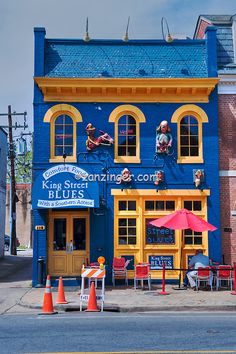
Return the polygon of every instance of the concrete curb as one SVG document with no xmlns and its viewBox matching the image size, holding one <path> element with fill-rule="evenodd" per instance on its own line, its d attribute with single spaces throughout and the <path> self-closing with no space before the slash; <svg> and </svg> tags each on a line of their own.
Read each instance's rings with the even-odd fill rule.
<svg viewBox="0 0 236 354">
<path fill-rule="evenodd" d="M 163 307 L 157 306 L 134 306 L 130 307 L 120 306 L 117 304 L 104 304 L 104 311 L 109 312 L 119 312 L 123 313 L 140 312 L 187 312 L 191 311 L 206 312 L 212 311 L 210 312 L 231 311 L 236 311 L 236 306 L 232 305 L 210 306 L 209 305 L 203 306 L 161 306 Z M 55 305 L 54 309 L 61 312 L 65 312 L 80 311 L 80 305 L 76 303 L 69 303 L 64 305 L 63 304 Z M 42 309 L 42 305 L 36 304 L 32 304 L 21 302 L 19 302 L 18 305 L 28 308 L 33 309 Z M 82 310 L 86 309 L 85 305 Z"/>
</svg>

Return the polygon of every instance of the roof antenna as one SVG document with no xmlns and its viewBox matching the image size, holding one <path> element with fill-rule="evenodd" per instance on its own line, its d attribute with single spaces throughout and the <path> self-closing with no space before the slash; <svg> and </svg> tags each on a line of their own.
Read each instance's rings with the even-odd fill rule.
<svg viewBox="0 0 236 354">
<path fill-rule="evenodd" d="M 130 18 L 130 17 L 129 15 L 128 20 L 125 36 L 123 37 L 123 41 L 128 42 L 129 40 L 128 33 Z"/>
<path fill-rule="evenodd" d="M 91 38 L 90 37 L 88 31 L 88 18 L 87 16 L 86 23 L 86 31 L 84 39 L 85 42 L 89 42 Z"/>
<path fill-rule="evenodd" d="M 163 39 L 164 40 L 168 43 L 169 43 L 173 42 L 173 38 L 170 34 L 168 23 L 165 17 L 162 17 L 161 22 L 162 33 Z M 165 22 L 165 23 L 167 31 L 167 35 L 164 34 L 164 20 Z"/>
</svg>

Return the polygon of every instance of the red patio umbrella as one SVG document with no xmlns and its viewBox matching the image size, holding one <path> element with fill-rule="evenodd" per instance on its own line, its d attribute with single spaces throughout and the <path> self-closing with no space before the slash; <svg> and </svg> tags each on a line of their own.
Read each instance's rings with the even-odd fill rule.
<svg viewBox="0 0 236 354">
<path fill-rule="evenodd" d="M 181 210 L 177 210 L 169 215 L 167 215 L 158 219 L 151 221 L 150 224 L 151 224 L 158 227 L 165 227 L 170 229 L 179 230 L 191 229 L 191 230 L 199 232 L 206 231 L 215 231 L 217 228 L 211 224 L 207 222 L 190 211 L 186 209 L 179 209 Z"/>
<path fill-rule="evenodd" d="M 165 227 L 170 229 L 179 230 L 191 229 L 191 230 L 199 232 L 206 231 L 215 231 L 217 228 L 211 224 L 207 222 L 190 211 L 186 209 L 180 209 L 168 215 L 162 217 L 158 219 L 151 221 L 150 224 L 157 227 Z M 180 269 L 182 268 L 182 239 L 181 242 L 180 265 Z M 181 276 L 181 272 L 180 270 L 179 280 L 179 288 L 180 286 Z"/>
</svg>

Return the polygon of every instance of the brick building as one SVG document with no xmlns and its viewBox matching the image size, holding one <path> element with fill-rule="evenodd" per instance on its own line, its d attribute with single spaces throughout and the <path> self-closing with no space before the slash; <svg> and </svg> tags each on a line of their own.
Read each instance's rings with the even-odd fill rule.
<svg viewBox="0 0 236 354">
<path fill-rule="evenodd" d="M 194 38 L 204 38 L 205 29 L 209 26 L 214 26 L 217 30 L 216 34 L 217 40 L 217 57 L 218 75 L 220 79 L 218 87 L 219 135 L 220 180 L 221 226 L 222 248 L 222 253 L 225 263 L 230 264 L 236 261 L 236 15 L 200 15 L 198 19 L 194 35 Z"/>
</svg>

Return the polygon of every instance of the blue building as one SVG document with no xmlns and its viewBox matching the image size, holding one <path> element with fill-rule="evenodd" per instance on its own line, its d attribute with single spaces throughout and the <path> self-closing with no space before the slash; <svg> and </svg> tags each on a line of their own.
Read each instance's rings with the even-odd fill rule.
<svg viewBox="0 0 236 354">
<path fill-rule="evenodd" d="M 105 256 L 109 277 L 113 256 L 123 256 L 132 260 L 128 276 L 133 277 L 133 264 L 150 261 L 152 278 L 160 279 L 162 262 L 168 264 L 167 279 L 178 279 L 178 271 L 171 268 L 186 267 L 190 256 L 200 247 L 216 261 L 221 261 L 221 245 L 219 227 L 219 173 L 217 93 L 216 32 L 214 27 L 207 27 L 205 40 L 178 40 L 168 43 L 163 40 L 90 40 L 48 39 L 44 28 L 35 28 L 34 118 L 33 197 L 34 248 L 33 285 L 37 285 L 38 257 L 44 257 L 46 272 L 52 276 L 79 277 L 82 265 L 96 261 L 99 256 Z M 219 228 L 213 233 L 161 229 L 151 226 L 150 221 L 185 207 Z"/>
</svg>

